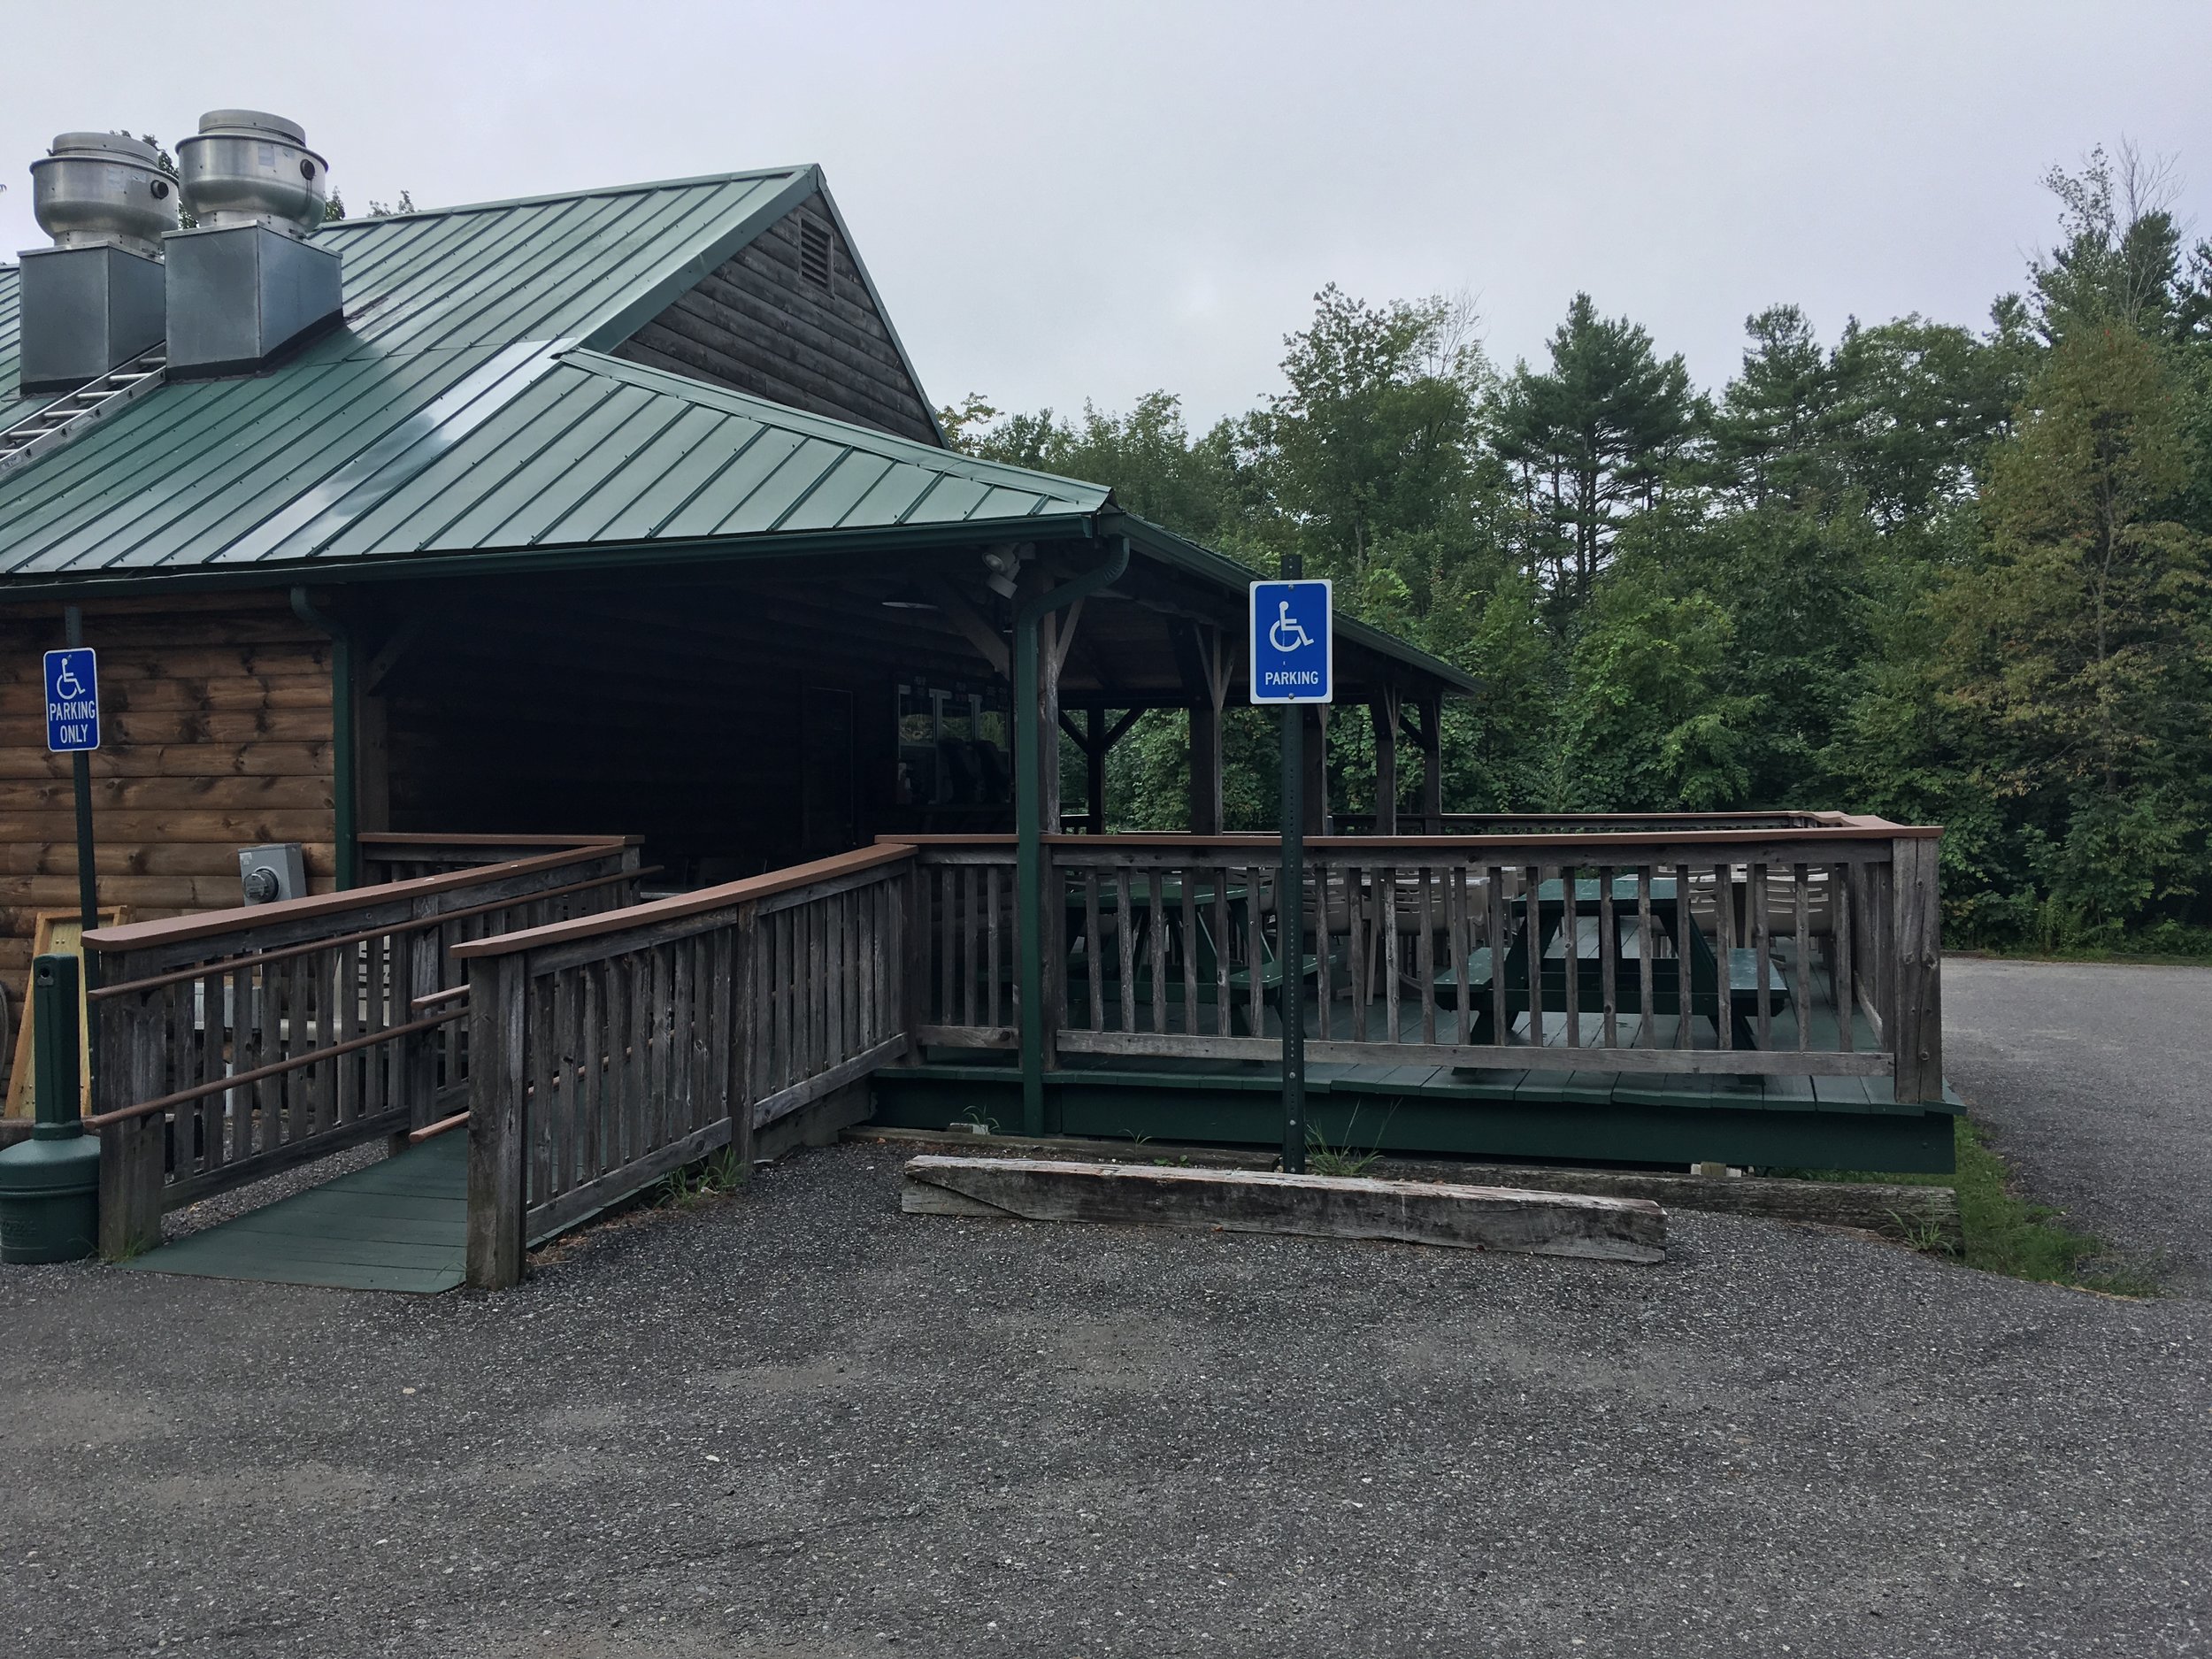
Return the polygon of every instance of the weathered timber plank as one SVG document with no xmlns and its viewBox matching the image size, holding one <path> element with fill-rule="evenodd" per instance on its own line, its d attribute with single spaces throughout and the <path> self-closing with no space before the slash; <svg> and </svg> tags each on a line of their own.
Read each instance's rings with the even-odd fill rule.
<svg viewBox="0 0 2212 1659">
<path fill-rule="evenodd" d="M 1417 1243 L 1644 1263 L 1665 1260 L 1665 1212 L 1648 1200 L 1605 1198 L 1439 1183 L 1007 1158 L 924 1156 L 907 1163 L 902 1207 L 906 1213 L 1152 1225 Z"/>
<path fill-rule="evenodd" d="M 1649 1199 L 1666 1207 L 1880 1233 L 1896 1239 L 1931 1227 L 1955 1245 L 1961 1236 L 1956 1193 L 1948 1186 L 1801 1180 L 1753 1176 L 1733 1177 L 1640 1171 L 1511 1166 L 1382 1157 L 1371 1169 L 1379 1179 L 1445 1182 L 1614 1197 Z M 1269 1169 L 1274 1156 L 1245 1149 L 1151 1142 L 1133 1153 L 1128 1141 L 1070 1137 L 986 1136 L 864 1124 L 845 1131 L 843 1139 L 912 1149 L 975 1146 L 983 1156 L 1037 1156 L 1088 1160 L 1151 1162 L 1152 1155 L 1164 1150 L 1194 1166 L 1219 1169 Z"/>
</svg>

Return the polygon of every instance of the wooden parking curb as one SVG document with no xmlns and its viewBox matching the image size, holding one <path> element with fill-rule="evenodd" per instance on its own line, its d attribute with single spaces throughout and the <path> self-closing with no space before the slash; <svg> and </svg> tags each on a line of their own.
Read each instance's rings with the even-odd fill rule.
<svg viewBox="0 0 2212 1659">
<path fill-rule="evenodd" d="M 1603 1198 L 1445 1183 L 982 1156 L 924 1156 L 907 1162 L 902 1208 L 908 1214 L 1121 1224 L 1383 1240 L 1643 1263 L 1665 1260 L 1665 1211 L 1649 1200 Z"/>
<path fill-rule="evenodd" d="M 1662 1171 L 1513 1166 L 1381 1156 L 1367 1171 L 1379 1178 L 1432 1181 L 1624 1198 L 1647 1198 L 1673 1209 L 1706 1211 L 1871 1233 L 1911 1241 L 1925 1236 L 1958 1248 L 1962 1234 L 1955 1190 L 1947 1186 L 1830 1181 Z M 844 1132 L 847 1141 L 911 1149 L 974 1147 L 979 1154 L 1067 1156 L 1104 1161 L 1154 1162 L 1212 1168 L 1267 1168 L 1276 1160 L 1249 1148 L 1069 1137 L 1029 1137 L 879 1126 L 864 1123 Z"/>
</svg>

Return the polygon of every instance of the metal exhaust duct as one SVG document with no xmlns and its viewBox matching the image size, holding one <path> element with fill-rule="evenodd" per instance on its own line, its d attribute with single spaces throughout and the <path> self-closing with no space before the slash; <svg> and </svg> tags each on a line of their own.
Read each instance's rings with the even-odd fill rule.
<svg viewBox="0 0 2212 1659">
<path fill-rule="evenodd" d="M 51 248 L 23 251 L 20 280 L 20 389 L 26 393 L 73 390 L 158 346 L 164 335 L 165 303 L 160 239 L 178 225 L 176 183 L 160 170 L 154 147 L 123 134 L 78 131 L 58 135 L 48 156 L 32 163 L 34 214 L 54 242 Z"/>
<path fill-rule="evenodd" d="M 324 220 L 327 164 L 306 145 L 303 128 L 283 118 L 250 110 L 212 111 L 201 118 L 198 133 L 177 146 L 184 203 L 198 222 L 194 229 L 173 231 L 162 239 L 169 267 L 167 330 L 171 378 L 252 372 L 288 346 L 336 323 L 342 304 L 340 257 L 307 240 Z"/>
</svg>

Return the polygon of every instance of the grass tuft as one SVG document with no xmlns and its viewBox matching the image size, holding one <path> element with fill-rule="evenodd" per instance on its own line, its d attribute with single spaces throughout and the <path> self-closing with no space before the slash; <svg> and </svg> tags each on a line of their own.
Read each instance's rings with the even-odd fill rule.
<svg viewBox="0 0 2212 1659">
<path fill-rule="evenodd" d="M 750 1171 L 732 1148 L 726 1148 L 702 1161 L 675 1171 L 663 1179 L 655 1193 L 654 1202 L 659 1207 L 686 1210 L 740 1189 L 749 1179 Z"/>
<path fill-rule="evenodd" d="M 2062 1210 L 2025 1198 L 2008 1165 L 1964 1115 L 1955 1120 L 1955 1171 L 1952 1175 L 1822 1171 L 1815 1179 L 1954 1187 L 1957 1197 L 1963 1244 L 1958 1256 L 1970 1267 L 2009 1277 L 2126 1296 L 2143 1297 L 2159 1294 L 2155 1275 L 2142 1264 L 2125 1261 L 2103 1240 L 2065 1225 Z M 1930 1253 L 1952 1254 L 1951 1245 L 1935 1230 L 1900 1221 L 1908 1243 Z"/>
</svg>

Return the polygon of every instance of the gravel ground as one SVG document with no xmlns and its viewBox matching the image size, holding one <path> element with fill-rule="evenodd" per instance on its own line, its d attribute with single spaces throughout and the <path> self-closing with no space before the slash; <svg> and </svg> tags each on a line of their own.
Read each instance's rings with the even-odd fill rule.
<svg viewBox="0 0 2212 1659">
<path fill-rule="evenodd" d="M 2212 1286 L 2212 1072 L 2208 1072 L 2202 1034 L 2212 1010 L 2212 968 L 2051 964 L 1952 958 L 1944 966 L 1946 1071 L 2035 1197 L 2064 1207 L 2070 1220 L 2160 1272 L 2170 1291 L 2202 1296 Z"/>
<path fill-rule="evenodd" d="M 150 1653 L 497 1655 L 2145 1655 L 2202 1652 L 2212 1640 L 2212 1301 L 2134 1302 L 1993 1279 L 1895 1248 L 1774 1224 L 1677 1214 L 1670 1263 L 1640 1268 L 1330 1241 L 902 1217 L 889 1149 L 862 1145 L 796 1156 L 735 1200 L 601 1226 L 552 1253 L 518 1292 L 418 1300 L 60 1267 L 1 1274 L 0 1539 L 15 1557 L 0 1594 L 0 1647 L 42 1656 Z"/>
</svg>

